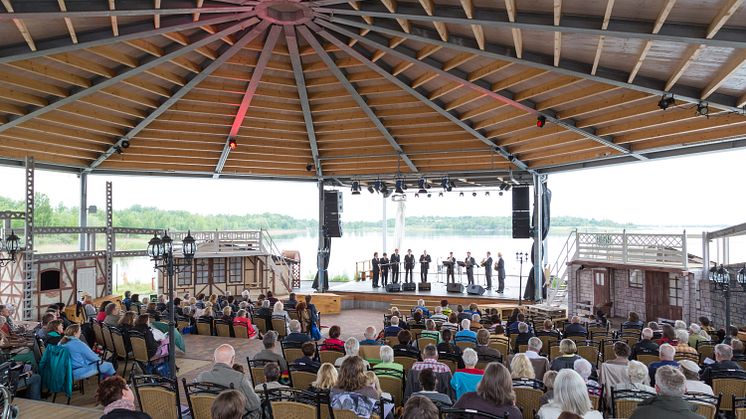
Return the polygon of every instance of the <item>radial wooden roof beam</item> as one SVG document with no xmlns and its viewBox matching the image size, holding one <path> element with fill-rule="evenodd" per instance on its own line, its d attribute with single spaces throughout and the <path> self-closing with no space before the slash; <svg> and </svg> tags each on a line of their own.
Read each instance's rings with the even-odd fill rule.
<svg viewBox="0 0 746 419">
<path fill-rule="evenodd" d="M 202 8 L 203 6 L 204 0 L 196 0 L 195 3 L 196 8 Z M 200 17 L 200 13 L 199 12 L 195 12 L 193 15 L 193 21 L 199 21 Z"/>
<path fill-rule="evenodd" d="M 119 36 L 119 32 L 118 17 L 114 15 L 110 15 L 110 21 L 112 30 L 112 34 L 116 37 Z M 108 2 L 109 10 L 112 11 L 116 10 L 116 5 L 115 0 L 108 0 Z"/>
<path fill-rule="evenodd" d="M 282 30 L 280 26 L 272 26 L 268 34 L 256 65 L 251 75 L 251 77 L 236 114 L 232 124 L 221 155 L 215 169 L 214 178 L 218 178 L 231 151 L 230 142 L 236 138 L 242 125 L 263 75 Z"/>
<path fill-rule="evenodd" d="M 666 1 L 658 15 L 653 28 L 652 33 L 655 34 L 659 33 L 668 16 L 676 3 L 677 0 L 666 0 Z M 653 40 L 647 40 L 644 45 L 636 62 L 628 78 L 628 84 L 633 82 L 653 44 Z"/>
<path fill-rule="evenodd" d="M 594 59 L 590 74 L 595 75 L 599 64 L 605 40 L 605 35 L 600 35 L 595 53 Z M 610 21 L 613 8 L 616 0 L 607 0 L 607 3 L 601 27 L 602 30 L 607 30 Z"/>
<path fill-rule="evenodd" d="M 731 76 L 746 62 L 746 49 L 742 50 L 736 50 L 703 90 L 701 94 L 701 99 L 703 100 L 708 98 Z"/>
<path fill-rule="evenodd" d="M 520 28 L 511 28 L 512 36 L 514 43 L 517 58 L 522 58 L 523 43 L 522 40 L 522 33 Z M 505 5 L 508 18 L 511 23 L 516 22 L 517 9 L 515 0 L 505 0 Z"/>
<path fill-rule="evenodd" d="M 185 95 L 238 52 L 255 38 L 264 33 L 269 25 L 267 22 L 262 22 L 252 29 L 245 35 L 240 38 L 238 42 L 218 55 L 216 59 L 208 64 L 201 72 L 195 75 L 183 86 L 167 99 L 121 138 L 87 168 L 87 172 L 95 169 L 117 151 L 123 141 L 131 141 L 141 132 Z M 252 22 L 256 23 L 257 19 L 252 19 Z"/>
<path fill-rule="evenodd" d="M 562 44 L 562 32 L 554 32 L 554 67 L 559 66 Z M 562 0 L 554 0 L 553 10 L 554 16 L 554 25 L 559 27 L 561 18 L 562 10 Z"/>
<path fill-rule="evenodd" d="M 301 34 L 312 47 L 330 70 L 345 88 L 354 100 L 398 154 L 412 172 L 418 172 L 417 168 L 385 126 L 381 122 L 366 102 L 360 95 L 352 84 L 343 73 L 336 65 L 333 60 L 306 26 L 299 26 L 298 30 Z"/>
<path fill-rule="evenodd" d="M 307 92 L 304 74 L 302 68 L 302 63 L 298 47 L 295 29 L 291 24 L 284 27 L 286 41 L 300 100 L 301 108 L 303 113 L 304 121 L 309 140 L 312 156 L 316 170 L 316 175 L 321 178 L 323 175 L 313 121 L 313 117 Z"/>
<path fill-rule="evenodd" d="M 27 26 L 21 17 L 14 17 L 17 16 L 12 5 L 11 0 L 1 0 L 8 13 L 0 16 L 10 17 L 13 22 L 16 26 L 19 31 L 26 42 L 29 48 L 33 51 L 37 50 L 35 43 L 29 31 Z"/>
<path fill-rule="evenodd" d="M 71 38 L 71 40 L 73 44 L 77 44 L 78 43 L 76 31 L 75 30 L 72 21 L 68 16 L 64 20 Z M 58 0 L 58 3 L 61 11 L 66 11 L 66 5 L 65 0 Z"/>
<path fill-rule="evenodd" d="M 83 7 L 79 10 L 60 11 L 52 9 L 44 11 L 19 12 L 15 13 L 0 14 L 0 21 L 4 20 L 23 19 L 47 20 L 62 19 L 66 17 L 76 19 L 108 17 L 123 17 L 152 16 L 159 15 L 163 16 L 176 15 L 188 15 L 193 16 L 194 13 L 209 14 L 220 14 L 243 13 L 252 11 L 254 6 L 224 6 L 175 8 L 129 9 L 116 8 L 115 0 L 109 0 L 109 10 L 85 10 L 86 2 L 76 2 L 75 4 Z M 35 7 L 43 2 L 27 2 Z M 0 0 L 4 3 L 10 3 L 10 0 Z"/>
</svg>

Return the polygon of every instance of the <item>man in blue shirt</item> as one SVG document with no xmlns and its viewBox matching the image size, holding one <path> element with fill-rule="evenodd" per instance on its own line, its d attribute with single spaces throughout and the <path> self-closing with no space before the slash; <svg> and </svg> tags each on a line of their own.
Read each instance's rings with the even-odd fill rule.
<svg viewBox="0 0 746 419">
<path fill-rule="evenodd" d="M 655 385 L 655 378 L 656 370 L 661 367 L 666 365 L 671 366 L 678 368 L 680 364 L 674 360 L 676 349 L 672 345 L 668 344 L 664 344 L 659 347 L 659 355 L 660 361 L 649 364 L 649 373 L 651 381 L 651 386 Z"/>
<path fill-rule="evenodd" d="M 430 311 L 425 307 L 425 303 L 423 299 L 419 299 L 417 302 L 417 306 L 411 309 L 412 313 L 413 313 L 418 309 L 420 309 L 425 317 L 428 318 L 430 317 Z"/>
<path fill-rule="evenodd" d="M 577 316 L 573 316 L 571 319 L 571 324 L 567 325 L 565 329 L 565 336 L 587 336 L 587 329 L 580 324 L 580 318 Z"/>
<path fill-rule="evenodd" d="M 290 333 L 284 338 L 283 342 L 293 344 L 301 344 L 310 341 L 311 337 L 307 334 L 301 332 L 301 326 L 298 320 L 292 319 L 289 324 Z"/>
<path fill-rule="evenodd" d="M 461 320 L 461 330 L 456 333 L 454 341 L 458 343 L 459 342 L 470 342 L 476 344 L 477 335 L 475 331 L 470 330 L 471 324 L 471 320 L 467 319 Z"/>
<path fill-rule="evenodd" d="M 380 341 L 376 340 L 377 331 L 375 327 L 370 326 L 365 329 L 364 335 L 365 339 L 359 342 L 360 345 L 381 345 Z"/>
<path fill-rule="evenodd" d="M 384 329 L 384 337 L 388 337 L 397 336 L 400 330 L 403 330 L 399 326 L 399 317 L 395 316 L 391 316 L 390 321 L 391 325 L 389 326 Z"/>
</svg>

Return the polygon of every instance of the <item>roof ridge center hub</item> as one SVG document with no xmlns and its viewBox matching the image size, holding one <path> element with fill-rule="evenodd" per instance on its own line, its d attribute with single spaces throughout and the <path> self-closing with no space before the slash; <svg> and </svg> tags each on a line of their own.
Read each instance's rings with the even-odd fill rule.
<svg viewBox="0 0 746 419">
<path fill-rule="evenodd" d="M 276 24 L 289 25 L 298 25 L 306 23 L 312 19 L 312 11 L 307 5 L 298 1 L 288 0 L 274 0 L 272 1 L 264 1 L 258 4 L 255 9 L 258 17 Z"/>
</svg>

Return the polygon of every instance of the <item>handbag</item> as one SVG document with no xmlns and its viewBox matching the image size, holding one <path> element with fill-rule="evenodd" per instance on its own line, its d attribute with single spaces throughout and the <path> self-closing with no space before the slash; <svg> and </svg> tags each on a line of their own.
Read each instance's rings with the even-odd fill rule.
<svg viewBox="0 0 746 419">
<path fill-rule="evenodd" d="M 311 335 L 314 340 L 320 340 L 321 338 L 321 336 L 320 331 L 318 327 L 314 322 L 311 326 Z"/>
</svg>

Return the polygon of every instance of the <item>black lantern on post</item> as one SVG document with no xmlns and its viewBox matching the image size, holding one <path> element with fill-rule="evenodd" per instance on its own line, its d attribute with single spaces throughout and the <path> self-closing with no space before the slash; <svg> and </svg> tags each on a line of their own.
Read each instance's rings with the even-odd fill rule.
<svg viewBox="0 0 746 419">
<path fill-rule="evenodd" d="M 0 254 L 0 267 L 4 267 L 10 262 L 15 262 L 17 254 L 20 248 L 20 241 L 19 237 L 15 235 L 11 229 L 11 234 L 6 238 L 4 243 L 0 239 L 0 252 L 5 251 L 8 253 L 8 257 L 4 257 Z"/>
<path fill-rule="evenodd" d="M 725 330 L 729 330 L 731 324 L 730 313 L 730 307 L 731 293 L 736 292 L 746 292 L 746 267 L 742 268 L 738 273 L 736 277 L 736 282 L 741 285 L 741 290 L 737 287 L 732 287 L 732 275 L 722 264 L 719 266 L 713 266 L 709 271 L 709 280 L 715 285 L 715 289 L 723 292 L 725 303 L 725 321 L 726 325 Z"/>
<path fill-rule="evenodd" d="M 528 253 L 522 252 L 517 252 L 516 255 L 516 261 L 520 263 L 519 278 L 519 306 L 523 305 L 522 304 L 522 297 L 523 293 L 522 288 L 522 267 L 523 263 L 528 261 Z"/>
<path fill-rule="evenodd" d="M 181 264 L 175 264 L 173 252 L 173 241 L 165 230 L 163 236 L 159 238 L 157 234 L 148 242 L 147 254 L 154 262 L 154 268 L 167 275 L 168 287 L 169 337 L 169 363 L 170 373 L 172 378 L 176 378 L 175 353 L 175 327 L 176 323 L 174 301 L 174 274 L 178 272 L 178 268 L 184 266 L 191 266 L 196 250 L 195 240 L 189 232 L 182 242 L 182 252 L 185 263 Z"/>
</svg>

